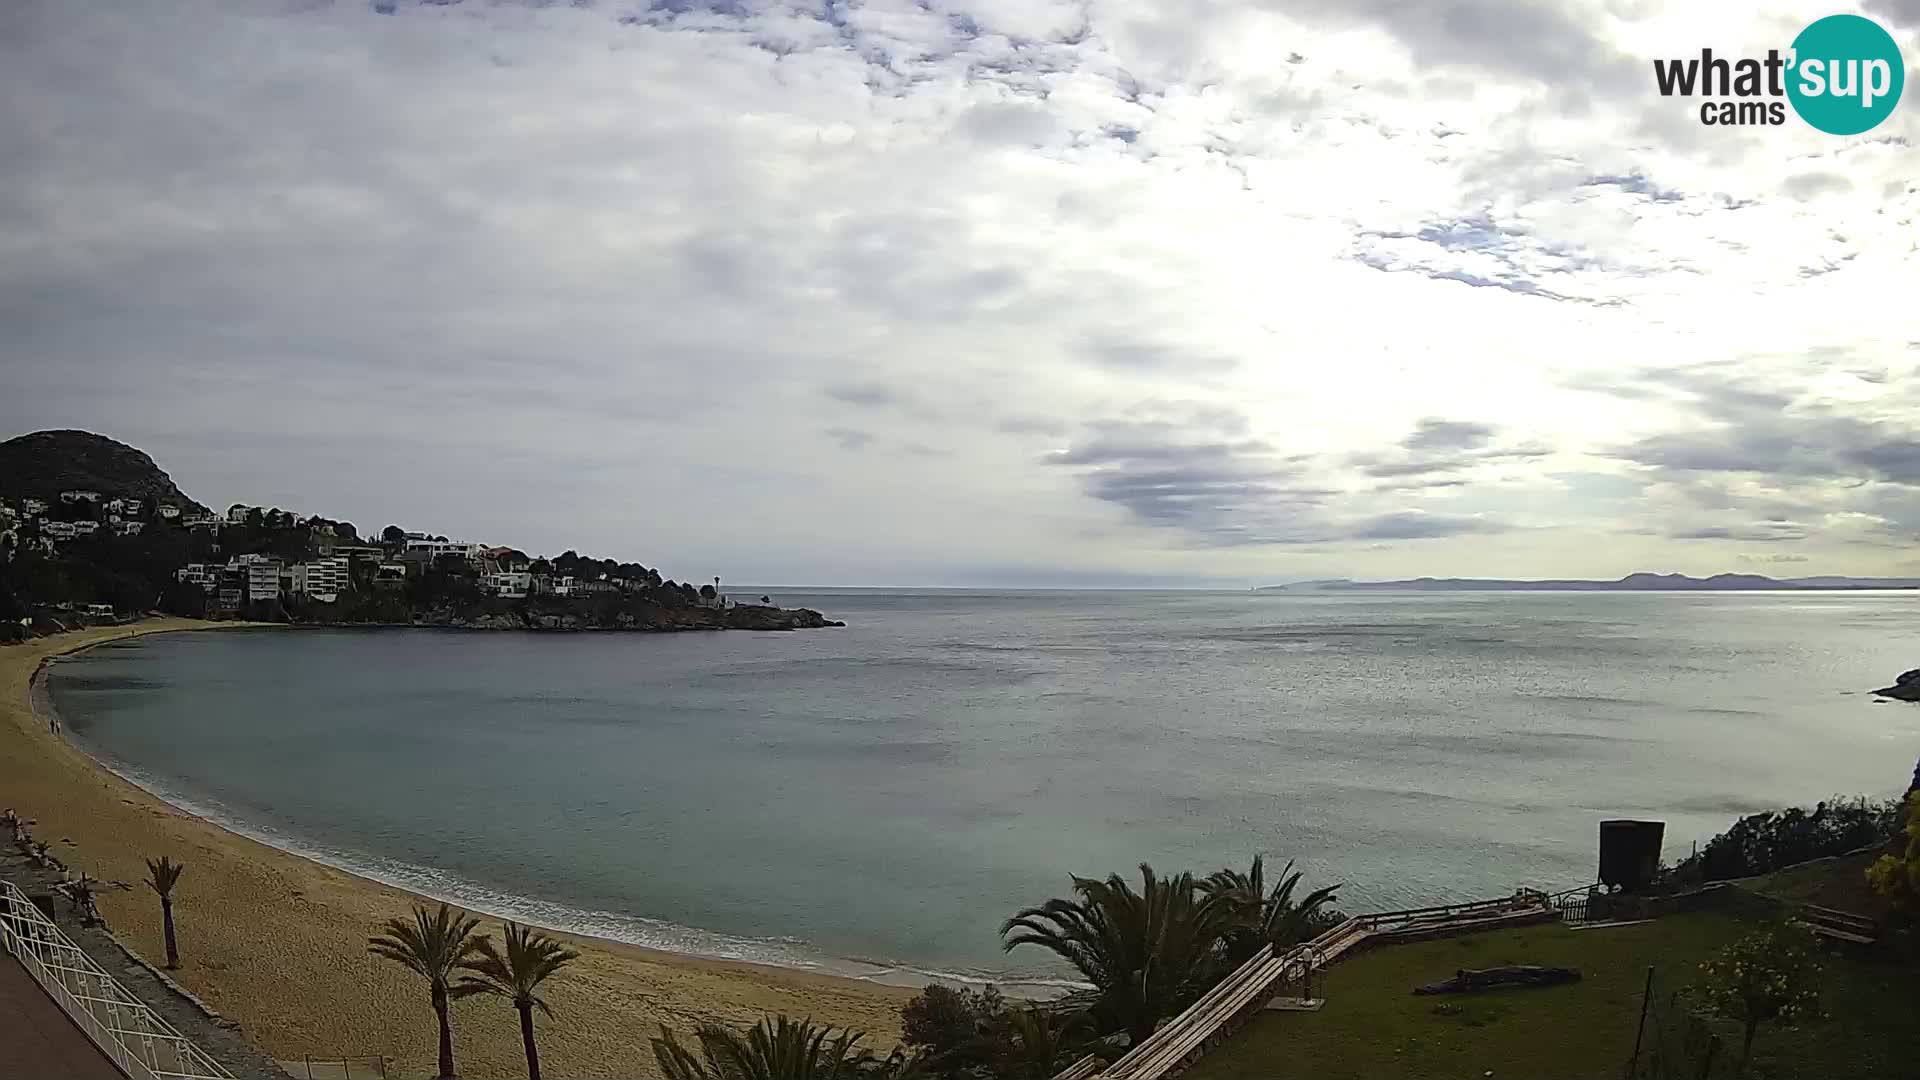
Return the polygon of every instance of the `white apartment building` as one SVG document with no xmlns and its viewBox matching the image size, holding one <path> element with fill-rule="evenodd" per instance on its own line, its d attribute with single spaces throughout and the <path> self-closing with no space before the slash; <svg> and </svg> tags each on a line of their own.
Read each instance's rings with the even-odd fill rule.
<svg viewBox="0 0 1920 1080">
<path fill-rule="evenodd" d="M 246 598 L 249 602 L 264 600 L 277 600 L 281 592 L 281 565 L 278 560 L 264 555 L 250 554 L 235 557 L 230 566 L 244 572 L 246 583 Z"/>
<path fill-rule="evenodd" d="M 208 592 L 213 591 L 219 583 L 221 567 L 216 564 L 191 563 L 184 566 L 176 571 L 176 579 L 181 582 L 195 585 Z"/>
<path fill-rule="evenodd" d="M 335 602 L 341 593 L 350 591 L 350 558 L 337 556 L 296 564 L 292 568 L 292 592 L 326 604 Z"/>
</svg>

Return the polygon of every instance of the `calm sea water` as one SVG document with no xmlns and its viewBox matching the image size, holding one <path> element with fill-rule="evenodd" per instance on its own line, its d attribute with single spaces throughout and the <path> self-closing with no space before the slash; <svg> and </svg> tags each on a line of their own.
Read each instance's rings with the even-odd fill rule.
<svg viewBox="0 0 1920 1080">
<path fill-rule="evenodd" d="M 1501 894 L 1521 885 L 1572 887 L 1593 878 L 1598 819 L 1625 814 L 1666 819 L 1670 857 L 1746 812 L 1843 793 L 1889 794 L 1904 787 L 1920 745 L 1920 707 L 1874 703 L 1863 693 L 1916 663 L 1916 594 L 1435 594 L 1316 596 L 1192 593 L 777 593 L 849 621 L 849 628 L 783 634 L 571 635 L 309 630 L 168 635 L 99 649 L 54 666 L 49 688 L 74 737 L 159 792 L 288 848 L 495 912 L 668 948 L 912 979 L 921 971 L 1045 977 L 1045 958 L 998 950 L 997 925 L 1016 908 L 1064 892 L 1068 874 L 1242 865 L 1256 852 L 1300 860 L 1314 883 L 1343 881 L 1342 906 L 1362 910 Z"/>
</svg>

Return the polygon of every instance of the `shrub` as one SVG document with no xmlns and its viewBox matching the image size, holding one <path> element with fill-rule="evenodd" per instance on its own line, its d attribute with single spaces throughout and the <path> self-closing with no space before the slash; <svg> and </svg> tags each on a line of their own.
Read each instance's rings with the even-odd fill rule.
<svg viewBox="0 0 1920 1080">
<path fill-rule="evenodd" d="M 1743 1033 L 1741 1060 L 1742 1072 L 1750 1061 L 1753 1042 L 1761 1026 L 1791 1027 L 1819 1017 L 1819 968 L 1814 961 L 1809 932 L 1788 926 L 1754 932 L 1736 941 L 1700 966 L 1701 981 L 1694 989 L 1707 1014 L 1739 1024 Z"/>
<path fill-rule="evenodd" d="M 1006 1003 L 997 988 L 991 986 L 978 990 L 931 984 L 903 1006 L 901 1012 L 904 1042 L 942 1057 L 966 1056 L 975 1051 L 985 1053 L 982 1040 L 1007 1012 Z"/>
<path fill-rule="evenodd" d="M 1755 876 L 1813 859 L 1844 854 L 1885 841 L 1895 830 L 1898 813 L 1897 801 L 1839 798 L 1817 804 L 1811 811 L 1796 807 L 1741 817 L 1730 829 L 1708 841 L 1699 851 L 1663 874 L 1668 882 L 1716 881 Z"/>
<path fill-rule="evenodd" d="M 1908 796 L 1903 848 L 1899 853 L 1882 855 L 1867 872 L 1868 880 L 1874 890 L 1889 901 L 1896 910 L 1909 916 L 1920 915 L 1920 791 L 1913 791 Z"/>
</svg>

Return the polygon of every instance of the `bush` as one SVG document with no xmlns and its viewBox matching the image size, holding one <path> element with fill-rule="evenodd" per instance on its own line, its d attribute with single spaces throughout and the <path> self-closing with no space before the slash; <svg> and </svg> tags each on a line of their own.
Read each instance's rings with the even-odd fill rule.
<svg viewBox="0 0 1920 1080">
<path fill-rule="evenodd" d="M 981 1041 L 1008 1011 L 1005 1002 L 997 988 L 989 986 L 982 990 L 958 989 L 932 983 L 901 1008 L 903 1042 L 945 1058 L 978 1050 L 984 1052 Z"/>
<path fill-rule="evenodd" d="M 1700 966 L 1701 981 L 1692 989 L 1708 1015 L 1738 1024 L 1742 1033 L 1740 1067 L 1743 1072 L 1751 1059 L 1753 1042 L 1763 1026 L 1790 1027 L 1819 1018 L 1820 969 L 1816 962 L 1810 933 L 1792 926 L 1761 930 L 1740 939 Z"/>
<path fill-rule="evenodd" d="M 1907 802 L 1907 818 L 1904 828 L 1904 842 L 1898 854 L 1883 854 L 1868 871 L 1868 880 L 1873 889 L 1887 900 L 1896 910 L 1909 917 L 1920 915 L 1920 790 L 1909 794 Z"/>
<path fill-rule="evenodd" d="M 1872 800 L 1854 796 L 1818 803 L 1811 811 L 1798 807 L 1746 816 L 1738 820 L 1730 829 L 1708 841 L 1699 851 L 1662 874 L 1667 883 L 1709 882 L 1754 876 L 1818 858 L 1840 855 L 1886 841 L 1896 827 L 1899 805 L 1895 800 Z"/>
</svg>

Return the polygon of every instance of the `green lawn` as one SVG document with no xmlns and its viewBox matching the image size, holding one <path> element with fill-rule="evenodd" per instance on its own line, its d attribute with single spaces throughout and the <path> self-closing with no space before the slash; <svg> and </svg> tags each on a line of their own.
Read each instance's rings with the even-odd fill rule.
<svg viewBox="0 0 1920 1080">
<path fill-rule="evenodd" d="M 1618 1080 L 1633 1045 L 1647 966 L 1655 966 L 1657 997 L 1691 982 L 1699 962 L 1753 926 L 1719 913 L 1693 913 L 1630 926 L 1572 931 L 1557 924 L 1374 949 L 1333 967 L 1326 982 L 1327 1005 L 1320 1013 L 1263 1013 L 1189 1071 L 1194 1080 L 1369 1080 L 1376 1078 L 1495 1078 L 1499 1080 Z M 1802 1032 L 1762 1032 L 1753 1078 L 1920 1078 L 1920 1005 L 1912 973 L 1837 955 L 1827 965 L 1826 1006 L 1837 1018 Z M 1456 968 L 1483 968 L 1506 964 L 1576 966 L 1585 976 L 1580 983 L 1542 989 L 1431 997 L 1412 996 L 1413 986 L 1449 977 Z"/>
</svg>

